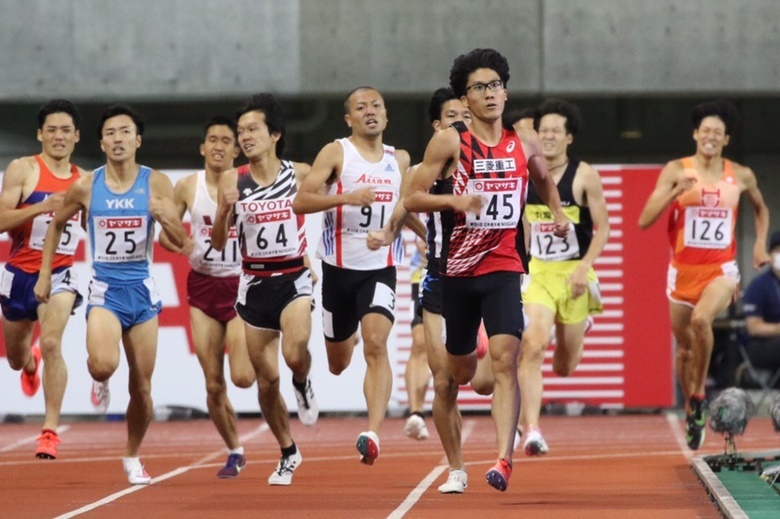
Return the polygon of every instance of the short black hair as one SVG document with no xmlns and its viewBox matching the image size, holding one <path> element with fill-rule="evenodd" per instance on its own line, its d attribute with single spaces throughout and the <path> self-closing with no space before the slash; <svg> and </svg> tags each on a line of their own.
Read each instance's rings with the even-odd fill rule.
<svg viewBox="0 0 780 519">
<path fill-rule="evenodd" d="M 582 121 L 581 112 L 577 106 L 567 101 L 559 99 L 548 99 L 541 104 L 535 112 L 534 128 L 538 130 L 540 121 L 543 116 L 550 114 L 557 114 L 566 118 L 564 127 L 567 133 L 575 136 L 580 129 Z"/>
<path fill-rule="evenodd" d="M 235 120 L 225 116 L 218 115 L 213 117 L 204 125 L 203 132 L 203 139 L 205 140 L 208 134 L 209 129 L 213 126 L 226 126 L 230 129 L 233 134 L 234 140 L 238 141 L 237 140 L 237 133 L 236 124 Z"/>
<path fill-rule="evenodd" d="M 443 87 L 436 90 L 431 98 L 428 109 L 429 118 L 431 123 L 441 119 L 441 114 L 444 104 L 451 100 L 459 100 L 451 88 L 447 87 Z"/>
<path fill-rule="evenodd" d="M 349 113 L 349 101 L 353 94 L 360 91 L 365 90 L 373 90 L 377 92 L 382 96 L 381 92 L 376 88 L 368 85 L 364 85 L 353 89 L 354 90 L 350 91 L 344 99 L 343 106 L 345 115 Z"/>
<path fill-rule="evenodd" d="M 236 114 L 235 119 L 237 121 L 246 113 L 254 111 L 258 111 L 264 114 L 265 123 L 268 128 L 270 134 L 279 133 L 280 137 L 276 144 L 275 150 L 278 158 L 281 158 L 286 145 L 286 134 L 284 114 L 282 106 L 279 100 L 271 93 L 258 93 L 246 100 Z"/>
<path fill-rule="evenodd" d="M 480 68 L 486 68 L 494 70 L 499 76 L 505 87 L 510 79 L 509 66 L 506 58 L 494 49 L 475 49 L 468 53 L 458 56 L 454 61 L 450 73 L 449 81 L 452 89 L 457 96 L 462 98 L 466 93 L 466 88 L 469 75 Z"/>
<path fill-rule="evenodd" d="M 534 109 L 528 108 L 522 109 L 517 109 L 504 113 L 502 120 L 503 126 L 507 128 L 513 127 L 513 125 L 522 119 L 528 118 L 535 119 L 535 113 Z"/>
<path fill-rule="evenodd" d="M 117 104 L 109 107 L 102 113 L 97 128 L 97 134 L 99 139 L 102 139 L 102 131 L 106 121 L 111 118 L 121 115 L 126 115 L 130 117 L 136 127 L 136 132 L 139 137 L 143 135 L 145 126 L 143 118 L 140 114 L 128 105 L 122 104 Z"/>
<path fill-rule="evenodd" d="M 41 106 L 37 112 L 38 129 L 42 129 L 48 116 L 55 113 L 64 113 L 70 115 L 76 131 L 80 130 L 80 123 L 81 121 L 79 112 L 76 107 L 71 101 L 63 99 L 52 99 Z"/>
<path fill-rule="evenodd" d="M 691 121 L 694 129 L 698 129 L 703 119 L 709 116 L 714 116 L 719 118 L 724 122 L 726 135 L 731 135 L 737 128 L 740 119 L 739 112 L 733 103 L 725 100 L 719 100 L 717 101 L 705 102 L 698 105 L 694 108 L 691 114 Z"/>
</svg>

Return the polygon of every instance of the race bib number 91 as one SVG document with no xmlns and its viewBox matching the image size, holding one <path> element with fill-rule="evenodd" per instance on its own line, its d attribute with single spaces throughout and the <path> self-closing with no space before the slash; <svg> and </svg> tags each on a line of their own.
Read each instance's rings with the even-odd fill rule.
<svg viewBox="0 0 780 519">
<path fill-rule="evenodd" d="M 147 216 L 130 216 L 128 217 L 95 217 L 93 230 L 95 246 L 94 256 L 95 261 L 113 263 L 146 260 L 147 238 L 148 240 Z"/>
<path fill-rule="evenodd" d="M 688 207 L 685 214 L 684 245 L 690 247 L 709 249 L 725 249 L 732 243 L 732 229 L 733 213 L 730 208 L 720 208 Z"/>
<path fill-rule="evenodd" d="M 482 196 L 483 203 L 479 213 L 466 213 L 466 227 L 481 228 L 512 228 L 517 226 L 520 220 L 521 206 L 520 194 L 523 187 L 521 178 L 511 178 L 507 179 L 468 179 L 468 194 Z"/>
<path fill-rule="evenodd" d="M 395 193 L 391 191 L 375 191 L 375 201 L 369 206 L 343 206 L 344 228 L 347 232 L 360 234 L 380 230 L 391 216 L 396 200 Z"/>
</svg>

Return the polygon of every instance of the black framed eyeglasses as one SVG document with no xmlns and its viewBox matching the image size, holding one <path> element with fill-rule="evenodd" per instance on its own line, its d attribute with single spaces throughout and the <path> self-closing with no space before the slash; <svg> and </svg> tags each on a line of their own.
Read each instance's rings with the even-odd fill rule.
<svg viewBox="0 0 780 519">
<path fill-rule="evenodd" d="M 499 80 L 495 80 L 488 83 L 476 83 L 466 87 L 466 92 L 472 92 L 476 94 L 482 94 L 488 89 L 495 92 L 501 90 L 504 86 L 503 81 Z"/>
</svg>

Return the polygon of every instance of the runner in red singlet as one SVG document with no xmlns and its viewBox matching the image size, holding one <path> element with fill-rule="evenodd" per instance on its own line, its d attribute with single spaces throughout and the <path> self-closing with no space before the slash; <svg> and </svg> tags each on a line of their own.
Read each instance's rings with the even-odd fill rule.
<svg viewBox="0 0 780 519">
<path fill-rule="evenodd" d="M 447 348 L 452 377 L 457 384 L 469 383 L 475 372 L 477 364 L 476 345 L 478 328 L 483 318 L 487 332 L 495 382 L 492 410 L 496 428 L 499 460 L 486 474 L 487 483 L 499 490 L 506 490 L 511 472 L 513 443 L 520 404 L 517 374 L 517 360 L 523 323 L 519 278 L 523 270 L 516 246 L 516 238 L 529 178 L 533 181 L 543 199 L 555 216 L 555 233 L 564 236 L 569 224 L 563 212 L 554 182 L 547 171 L 538 139 L 532 130 L 503 129 L 501 118 L 507 97 L 505 86 L 509 78 L 509 68 L 506 59 L 494 49 L 477 49 L 456 59 L 450 73 L 450 86 L 472 114 L 472 124 L 456 123 L 453 127 L 436 133 L 427 147 L 423 162 L 415 173 L 405 206 L 411 212 L 444 211 L 450 224 L 442 233 L 445 238 L 442 251 L 441 280 L 443 312 L 447 334 Z M 429 194 L 430 188 L 449 163 L 457 163 L 453 176 L 453 194 Z"/>
</svg>

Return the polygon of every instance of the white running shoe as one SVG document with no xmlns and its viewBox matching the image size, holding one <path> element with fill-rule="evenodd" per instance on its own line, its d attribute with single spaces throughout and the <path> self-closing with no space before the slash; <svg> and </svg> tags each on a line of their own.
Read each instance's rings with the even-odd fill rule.
<svg viewBox="0 0 780 519">
<path fill-rule="evenodd" d="M 297 412 L 299 419 L 304 425 L 311 426 L 317 423 L 319 412 L 318 404 L 311 385 L 311 378 L 307 376 L 305 390 L 303 393 L 299 391 L 297 387 L 293 383 L 293 387 L 297 402 Z"/>
<path fill-rule="evenodd" d="M 532 429 L 528 434 L 523 446 L 524 453 L 528 456 L 540 456 L 549 453 L 549 448 L 538 429 Z"/>
<path fill-rule="evenodd" d="M 360 461 L 364 464 L 369 465 L 373 465 L 379 454 L 380 450 L 379 443 L 379 439 L 376 433 L 372 431 L 365 432 L 362 432 L 358 437 L 356 444 L 357 449 L 361 455 Z"/>
<path fill-rule="evenodd" d="M 303 459 L 299 449 L 298 449 L 294 455 L 286 457 L 282 456 L 279 461 L 275 470 L 268 479 L 268 485 L 280 485 L 287 486 L 291 485 L 292 476 L 297 467 L 301 464 Z"/>
<path fill-rule="evenodd" d="M 405 425 L 404 432 L 406 436 L 418 440 L 425 440 L 430 436 L 424 420 L 420 415 L 412 414 L 407 420 Z"/>
<path fill-rule="evenodd" d="M 145 470 L 138 457 L 123 457 L 122 460 L 124 470 L 130 484 L 135 485 L 145 485 L 150 484 L 151 478 Z"/>
<path fill-rule="evenodd" d="M 106 413 L 110 403 L 110 394 L 108 380 L 101 382 L 95 381 L 93 380 L 91 395 L 91 402 L 95 410 L 100 413 Z"/>
<path fill-rule="evenodd" d="M 468 486 L 468 480 L 467 473 L 463 470 L 454 470 L 450 469 L 447 481 L 438 487 L 440 493 L 448 494 L 463 493 Z"/>
<path fill-rule="evenodd" d="M 517 427 L 513 442 L 513 452 L 517 450 L 521 443 L 523 434 L 521 429 Z"/>
</svg>

